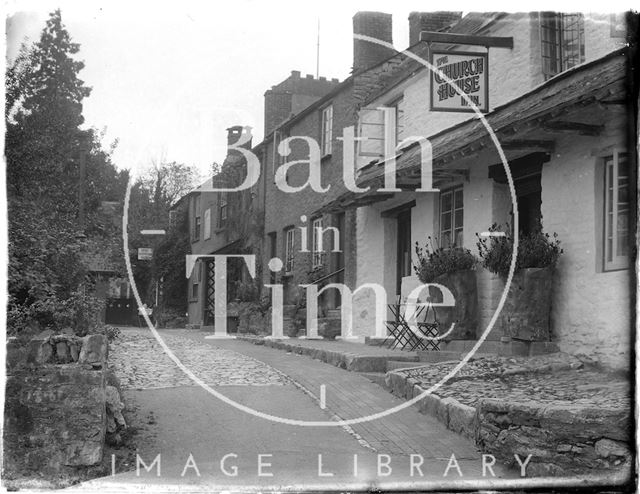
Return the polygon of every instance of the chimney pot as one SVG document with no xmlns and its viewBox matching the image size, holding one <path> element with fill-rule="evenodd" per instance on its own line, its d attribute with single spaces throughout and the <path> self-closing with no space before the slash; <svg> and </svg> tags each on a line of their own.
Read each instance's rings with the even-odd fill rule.
<svg viewBox="0 0 640 494">
<path fill-rule="evenodd" d="M 306 74 L 306 79 L 314 79 L 314 76 L 311 74 Z"/>
<path fill-rule="evenodd" d="M 239 125 L 235 125 L 226 129 L 227 131 L 227 143 L 229 146 L 235 144 L 239 140 L 242 135 L 243 131 L 243 126 Z"/>
<path fill-rule="evenodd" d="M 299 78 L 301 74 L 300 71 L 294 70 L 292 70 L 291 73 L 291 77 L 294 78 Z"/>
</svg>

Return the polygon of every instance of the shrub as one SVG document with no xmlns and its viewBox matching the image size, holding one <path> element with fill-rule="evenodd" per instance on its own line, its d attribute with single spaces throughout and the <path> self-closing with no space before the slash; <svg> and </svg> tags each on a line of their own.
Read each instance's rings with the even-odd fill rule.
<svg viewBox="0 0 640 494">
<path fill-rule="evenodd" d="M 414 271 L 422 283 L 430 283 L 440 276 L 444 274 L 471 269 L 473 269 L 477 262 L 475 257 L 468 249 L 454 246 L 449 248 L 434 247 L 432 238 L 428 236 L 428 242 L 424 249 L 416 242 L 415 250 L 418 258 L 418 264 L 414 266 Z"/>
<path fill-rule="evenodd" d="M 557 233 L 549 234 L 538 231 L 530 234 L 519 236 L 518 249 L 515 271 L 528 268 L 537 268 L 554 267 L 563 251 L 560 247 L 560 242 L 557 238 Z M 505 236 L 483 238 L 476 234 L 478 240 L 477 245 L 482 266 L 491 272 L 504 278 L 508 276 L 513 250 L 513 237 L 507 232 Z M 490 227 L 489 232 L 502 231 L 510 231 L 509 224 L 504 230 L 498 224 L 494 224 Z"/>
<path fill-rule="evenodd" d="M 253 302 L 258 300 L 259 291 L 255 283 L 251 282 L 246 282 L 238 281 L 236 285 L 235 292 L 236 297 L 239 301 L 244 302 Z"/>
</svg>

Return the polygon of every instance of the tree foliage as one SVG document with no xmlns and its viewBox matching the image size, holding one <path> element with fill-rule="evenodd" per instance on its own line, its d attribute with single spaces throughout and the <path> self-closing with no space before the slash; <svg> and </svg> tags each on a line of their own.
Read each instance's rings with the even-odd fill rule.
<svg viewBox="0 0 640 494">
<path fill-rule="evenodd" d="M 5 105 L 7 182 L 9 250 L 9 331 L 14 333 L 32 324 L 41 327 L 62 324 L 59 317 L 65 307 L 79 311 L 86 310 L 85 302 L 67 303 L 83 296 L 87 272 L 81 261 L 81 254 L 86 245 L 86 236 L 109 236 L 114 227 L 97 222 L 97 211 L 101 201 L 118 199 L 124 192 L 127 174 L 117 171 L 110 158 L 110 152 L 103 149 L 100 135 L 93 129 L 83 129 L 82 102 L 92 91 L 77 75 L 85 65 L 74 57 L 79 50 L 62 23 L 60 10 L 50 15 L 37 43 L 24 43 L 16 59 L 9 63 L 6 75 L 7 96 Z M 87 228 L 82 229 L 78 216 L 78 195 L 81 159 L 85 164 L 85 207 Z M 70 315 L 67 320 L 78 319 Z"/>
</svg>

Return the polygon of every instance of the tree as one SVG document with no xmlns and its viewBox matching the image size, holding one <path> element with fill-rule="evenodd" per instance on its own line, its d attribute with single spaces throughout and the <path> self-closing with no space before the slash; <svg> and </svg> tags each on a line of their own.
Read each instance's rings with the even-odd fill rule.
<svg viewBox="0 0 640 494">
<path fill-rule="evenodd" d="M 6 75 L 7 96 L 5 105 L 7 182 L 9 223 L 9 331 L 13 333 L 34 321 L 43 326 L 53 325 L 61 307 L 72 307 L 66 301 L 75 300 L 83 307 L 81 286 L 86 282 L 86 271 L 81 261 L 81 253 L 86 244 L 85 235 L 104 235 L 109 234 L 95 220 L 95 213 L 102 200 L 118 200 L 123 196 L 127 173 L 117 171 L 110 158 L 110 152 L 103 149 L 100 136 L 94 129 L 82 130 L 82 101 L 91 91 L 77 75 L 85 65 L 74 58 L 80 46 L 73 42 L 62 23 L 61 14 L 58 10 L 51 14 L 38 42 L 31 45 L 24 43 L 16 59 L 9 64 Z M 78 193 L 81 159 L 86 165 L 86 212 L 88 228 L 82 231 L 78 219 Z"/>
</svg>

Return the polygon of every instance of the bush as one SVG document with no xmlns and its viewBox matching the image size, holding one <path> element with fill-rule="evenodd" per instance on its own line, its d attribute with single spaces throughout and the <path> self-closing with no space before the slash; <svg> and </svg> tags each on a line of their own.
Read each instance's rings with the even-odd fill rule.
<svg viewBox="0 0 640 494">
<path fill-rule="evenodd" d="M 258 300 L 259 291 L 255 283 L 251 282 L 247 282 L 237 281 L 235 289 L 235 296 L 239 301 L 244 302 L 253 302 Z"/>
<path fill-rule="evenodd" d="M 538 231 L 530 234 L 519 236 L 518 249 L 515 271 L 528 268 L 537 268 L 554 267 L 563 251 L 560 247 L 560 242 L 557 238 L 557 233 L 549 234 Z M 505 279 L 508 275 L 513 253 L 513 238 L 508 232 L 505 236 L 484 238 L 476 234 L 478 238 L 477 245 L 482 266 Z M 510 231 L 509 225 L 504 229 L 494 223 L 489 230 L 490 232 L 501 231 Z"/>
<path fill-rule="evenodd" d="M 416 241 L 415 249 L 418 260 L 418 264 L 413 266 L 416 274 L 422 283 L 430 283 L 443 274 L 466 270 L 473 269 L 477 262 L 476 258 L 468 249 L 454 246 L 449 248 L 434 247 L 431 237 L 428 237 L 428 242 L 423 250 Z"/>
</svg>

